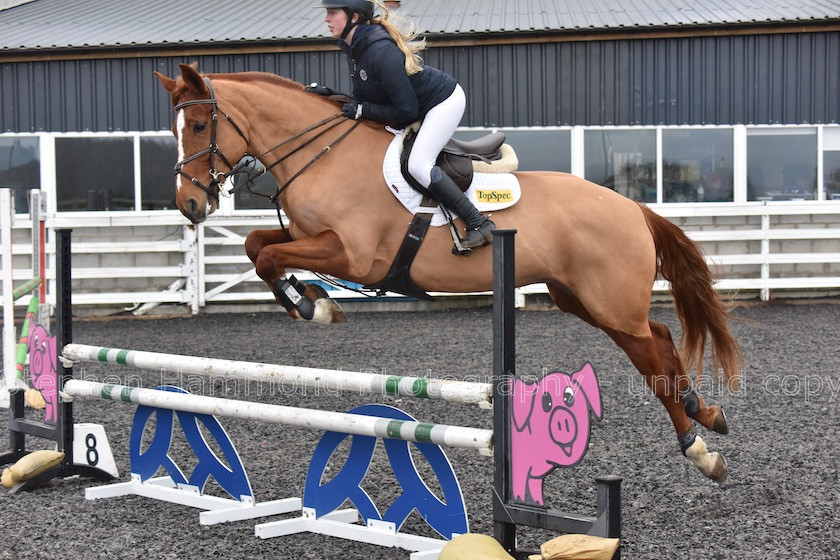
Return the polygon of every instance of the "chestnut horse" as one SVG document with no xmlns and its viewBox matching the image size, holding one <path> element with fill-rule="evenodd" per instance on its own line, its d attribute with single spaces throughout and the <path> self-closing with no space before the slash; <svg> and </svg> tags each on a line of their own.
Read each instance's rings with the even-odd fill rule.
<svg viewBox="0 0 840 560">
<path fill-rule="evenodd" d="M 173 129 L 177 141 L 176 200 L 180 212 L 196 225 L 217 208 L 219 185 L 231 171 L 231 163 L 249 154 L 261 159 L 282 186 L 280 201 L 290 221 L 289 229 L 257 230 L 249 233 L 244 247 L 258 274 L 294 318 L 336 323 L 345 319 L 339 308 L 318 286 L 299 284 L 285 275 L 288 268 L 304 269 L 371 286 L 385 277 L 406 233 L 411 216 L 391 194 L 382 173 L 384 155 L 393 135 L 375 122 L 362 125 L 341 116 L 335 101 L 306 91 L 302 85 L 280 76 L 254 72 L 202 75 L 191 65 L 181 65 L 181 75 L 174 79 L 155 73 L 170 96 L 177 115 Z M 499 228 L 516 228 L 516 286 L 545 282 L 552 300 L 560 308 L 603 330 L 627 355 L 670 414 L 683 453 L 705 475 L 721 483 L 726 477 L 726 462 L 721 454 L 709 451 L 694 429 L 692 419 L 714 432 L 728 433 L 725 415 L 717 405 L 708 405 L 695 392 L 685 368 L 695 367 L 700 376 L 706 344 L 710 337 L 714 371 L 736 384 L 741 362 L 740 347 L 728 330 L 729 310 L 713 288 L 713 279 L 697 245 L 676 226 L 639 203 L 573 175 L 553 172 L 518 172 L 523 197 L 517 204 L 492 216 Z M 492 290 L 492 249 L 478 249 L 469 257 L 452 255 L 452 239 L 446 227 L 432 227 L 409 270 L 414 284 L 429 292 L 476 292 Z M 679 354 L 667 326 L 649 319 L 652 285 L 658 272 L 669 281 L 682 328 Z M 305 140 L 320 130 L 327 130 L 315 143 Z M 328 127 L 310 132 L 316 123 Z"/>
</svg>

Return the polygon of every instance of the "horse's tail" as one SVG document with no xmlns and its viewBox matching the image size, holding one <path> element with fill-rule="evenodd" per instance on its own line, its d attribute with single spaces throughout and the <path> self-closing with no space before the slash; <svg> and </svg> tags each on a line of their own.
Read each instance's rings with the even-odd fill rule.
<svg viewBox="0 0 840 560">
<path fill-rule="evenodd" d="M 742 360 L 741 348 L 729 330 L 728 323 L 732 317 L 730 307 L 723 302 L 713 286 L 714 281 L 699 246 L 693 241 L 676 225 L 644 206 L 640 205 L 654 240 L 657 260 L 657 272 L 670 282 L 676 310 L 682 324 L 682 335 L 679 345 L 680 353 L 687 371 L 696 366 L 697 378 L 702 376 L 707 333 L 711 335 L 713 368 L 716 376 L 721 372 L 733 387 L 737 386 Z"/>
</svg>

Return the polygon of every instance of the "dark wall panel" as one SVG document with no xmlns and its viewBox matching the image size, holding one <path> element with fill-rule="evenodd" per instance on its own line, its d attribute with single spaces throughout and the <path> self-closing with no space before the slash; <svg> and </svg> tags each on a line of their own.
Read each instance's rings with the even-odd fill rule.
<svg viewBox="0 0 840 560">
<path fill-rule="evenodd" d="M 840 123 L 840 32 L 769 35 L 704 37 L 434 48 L 424 52 L 427 62 L 456 76 L 468 94 L 468 106 L 463 126 L 764 124 Z M 172 77 L 178 73 L 178 63 L 198 61 L 200 69 L 208 73 L 257 70 L 280 74 L 305 83 L 318 82 L 349 92 L 347 63 L 337 51 L 320 52 L 245 54 L 0 63 L 0 129 L 4 132 L 162 130 L 171 127 L 172 113 L 168 98 L 152 74 L 154 69 Z"/>
</svg>

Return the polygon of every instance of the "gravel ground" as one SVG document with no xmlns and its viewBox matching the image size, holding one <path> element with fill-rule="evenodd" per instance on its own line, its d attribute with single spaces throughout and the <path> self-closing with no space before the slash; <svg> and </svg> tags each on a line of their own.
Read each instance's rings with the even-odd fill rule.
<svg viewBox="0 0 840 560">
<path fill-rule="evenodd" d="M 590 451 L 578 467 L 553 473 L 545 482 L 548 505 L 589 515 L 595 512 L 594 476 L 611 473 L 623 477 L 623 557 L 633 559 L 712 558 L 719 559 L 840 558 L 838 403 L 840 399 L 840 305 L 830 302 L 751 305 L 738 309 L 734 332 L 744 346 L 747 367 L 745 382 L 737 395 L 705 382 L 702 395 L 726 409 L 732 433 L 726 436 L 700 431 L 711 449 L 723 452 L 729 461 L 729 478 L 722 486 L 705 479 L 681 455 L 668 417 L 628 361 L 604 334 L 560 312 L 523 311 L 517 313 L 517 372 L 574 371 L 589 359 L 600 377 L 605 419 L 593 426 Z M 491 313 L 489 308 L 418 313 L 353 313 L 346 325 L 295 324 L 280 312 L 174 318 L 77 321 L 73 340 L 78 343 L 243 360 L 348 370 L 485 379 L 491 368 Z M 66 558 L 174 559 L 193 558 L 338 558 L 351 559 L 408 558 L 407 552 L 307 534 L 264 540 L 255 537 L 249 521 L 206 527 L 198 525 L 198 510 L 134 496 L 86 502 L 82 494 L 92 481 L 70 478 L 16 497 L 0 489 L 1 559 Z M 222 419 L 247 468 L 258 501 L 301 495 L 308 461 L 319 436 L 302 429 Z M 392 403 L 423 421 L 492 428 L 491 414 L 477 408 L 390 397 L 303 395 L 261 385 L 235 386 L 217 381 L 192 390 L 218 396 L 339 411 L 372 401 Z M 447 450 L 461 481 L 473 532 L 492 534 L 490 507 L 492 461 L 469 450 Z M 134 407 L 113 402 L 85 401 L 76 406 L 76 420 L 104 424 L 123 480 L 129 478 L 128 439 Z M 161 381 L 161 374 L 90 365 L 75 368 L 77 377 L 114 381 L 137 380 L 150 387 Z M 678 322 L 670 306 L 654 307 L 651 316 L 678 331 Z M 520 542 L 530 547 L 553 536 L 540 531 L 522 528 Z M 366 489 L 378 502 L 394 495 L 387 485 L 372 483 Z M 403 529 L 429 534 L 415 512 Z M 371 473 L 385 476 L 384 454 L 379 450 Z M 0 452 L 8 451 L 8 442 L 2 438 Z"/>
</svg>

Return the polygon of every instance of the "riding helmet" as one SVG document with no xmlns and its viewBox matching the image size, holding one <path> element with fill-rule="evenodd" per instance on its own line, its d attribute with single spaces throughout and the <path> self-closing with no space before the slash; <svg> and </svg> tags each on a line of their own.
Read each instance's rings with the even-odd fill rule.
<svg viewBox="0 0 840 560">
<path fill-rule="evenodd" d="M 374 10 L 374 3 L 369 0 L 322 0 L 321 4 L 323 8 L 344 8 L 350 15 L 354 12 L 359 13 L 360 17 L 360 22 L 365 23 L 369 21 L 373 18 Z"/>
</svg>

